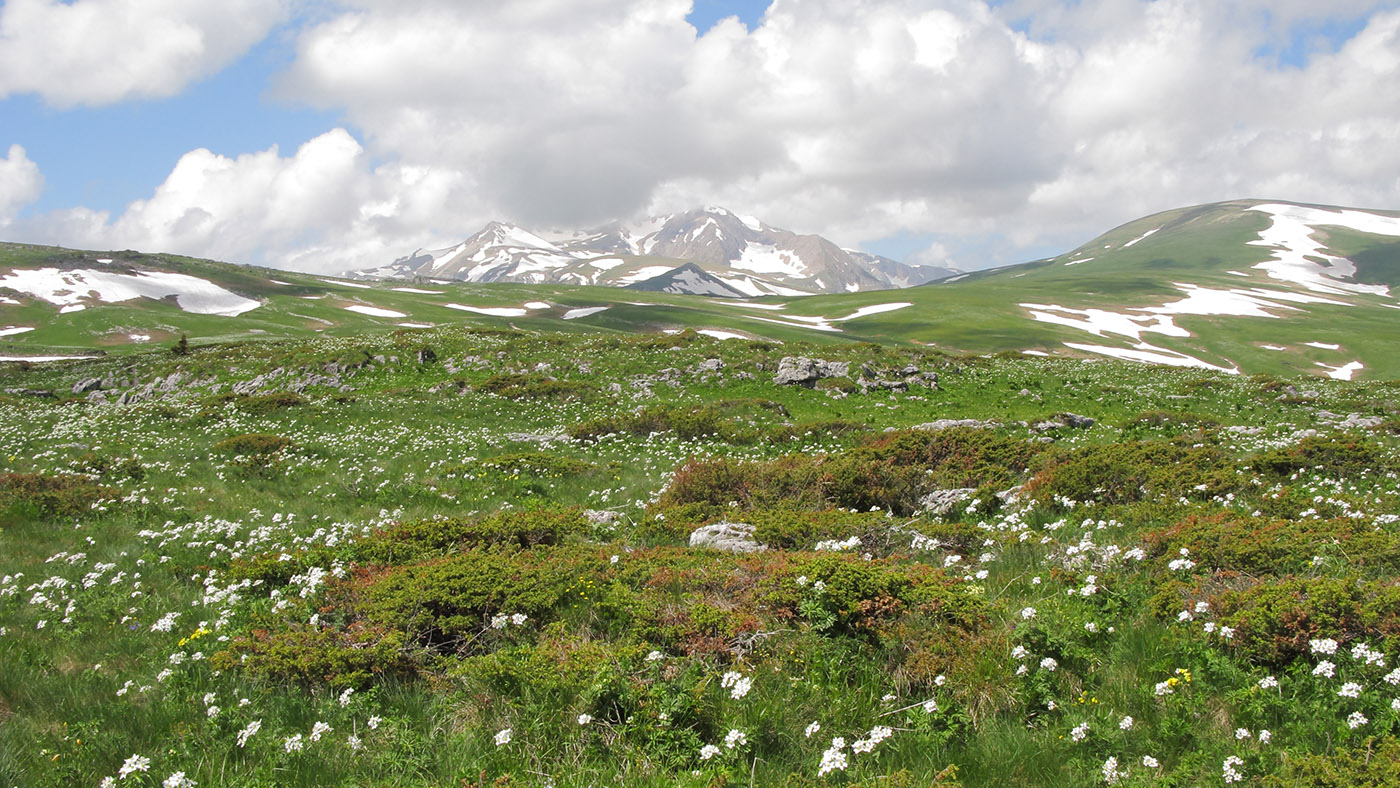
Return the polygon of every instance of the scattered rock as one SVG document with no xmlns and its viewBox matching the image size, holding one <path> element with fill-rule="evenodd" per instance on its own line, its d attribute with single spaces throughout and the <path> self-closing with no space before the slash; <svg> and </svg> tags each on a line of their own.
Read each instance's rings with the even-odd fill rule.
<svg viewBox="0 0 1400 788">
<path fill-rule="evenodd" d="M 72 395 L 78 395 L 99 390 L 103 387 L 101 378 L 85 378 L 74 384 L 72 388 Z"/>
<path fill-rule="evenodd" d="M 774 381 L 776 385 L 801 385 L 807 387 L 813 386 L 820 377 L 816 364 L 813 360 L 805 357 L 784 357 L 780 362 Z"/>
<path fill-rule="evenodd" d="M 794 357 L 788 356 L 780 360 L 777 373 L 774 380 L 777 385 L 799 385 L 811 388 L 820 379 L 834 377 L 849 377 L 850 362 L 834 362 L 804 357 Z"/>
<path fill-rule="evenodd" d="M 999 426 L 996 422 L 971 419 L 940 419 L 935 421 L 916 425 L 912 429 L 928 431 L 936 431 L 960 427 L 976 429 L 992 429 Z"/>
<path fill-rule="evenodd" d="M 609 526 L 614 524 L 622 518 L 621 513 L 607 510 L 596 510 L 590 509 L 583 512 L 583 516 L 594 526 Z"/>
<path fill-rule="evenodd" d="M 1023 491 L 1023 485 L 1017 485 L 1005 490 L 1000 491 L 995 494 L 997 498 L 1001 500 L 1004 505 L 1009 506 L 1015 505 L 1021 500 Z"/>
<path fill-rule="evenodd" d="M 506 439 L 513 442 L 526 443 L 537 443 L 542 445 L 546 445 L 559 442 L 568 442 L 567 436 L 559 434 L 521 432 L 506 433 Z"/>
<path fill-rule="evenodd" d="M 690 534 L 689 547 L 696 548 L 713 549 L 728 552 L 745 553 L 763 551 L 766 547 L 757 543 L 753 538 L 755 527 L 749 524 L 722 522 L 698 528 Z"/>
<path fill-rule="evenodd" d="M 52 398 L 56 396 L 53 391 L 44 389 L 16 388 L 5 388 L 4 393 L 12 395 L 25 396 L 30 396 L 46 398 Z"/>
<path fill-rule="evenodd" d="M 710 358 L 699 363 L 696 367 L 696 374 L 714 374 L 722 371 L 725 367 L 724 362 L 718 358 Z"/>
<path fill-rule="evenodd" d="M 1325 411 L 1320 411 L 1316 414 L 1320 420 L 1331 422 L 1339 429 L 1372 429 L 1384 423 L 1386 418 L 1379 416 L 1366 416 L 1356 413 L 1349 414 L 1345 417 Z"/>
<path fill-rule="evenodd" d="M 976 493 L 976 488 L 952 488 L 936 490 L 920 498 L 920 507 L 929 514 L 938 515 L 945 514 L 957 505 L 971 498 Z"/>
</svg>

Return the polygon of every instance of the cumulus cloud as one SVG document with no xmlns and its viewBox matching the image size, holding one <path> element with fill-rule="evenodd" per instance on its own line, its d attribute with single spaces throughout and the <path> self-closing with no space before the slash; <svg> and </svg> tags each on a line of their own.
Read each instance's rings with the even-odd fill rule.
<svg viewBox="0 0 1400 788">
<path fill-rule="evenodd" d="M 336 129 L 304 143 L 292 156 L 282 156 L 276 147 L 230 159 L 202 149 L 185 154 L 150 198 L 131 203 L 119 217 L 83 209 L 55 212 L 24 223 L 16 229 L 28 239 L 64 239 L 65 244 L 98 248 L 137 248 L 181 253 L 230 261 L 331 272 L 384 261 L 384 256 L 402 254 L 402 246 L 422 238 L 442 211 L 465 206 L 461 179 L 441 172 L 392 164 L 372 168 L 362 146 L 344 129 Z"/>
<path fill-rule="evenodd" d="M 541 225 L 569 225 L 719 202 L 764 216 L 767 220 L 859 243 L 901 231 L 975 238 L 996 232 L 1011 241 L 1004 251 L 1074 240 L 1105 225 L 1181 204 L 1248 195 L 1346 202 L 1396 201 L 1400 186 L 1365 174 L 1363 162 L 1395 157 L 1395 13 L 1375 13 L 1375 2 L 1309 3 L 1101 0 L 1074 3 L 1022 0 L 994 8 L 979 0 L 777 0 L 752 32 L 732 19 L 701 35 L 683 21 L 688 2 L 643 0 L 535 1 L 499 5 L 368 2 L 302 32 L 296 61 L 281 87 L 285 95 L 346 111 L 378 154 L 469 174 L 503 217 Z M 1304 22 L 1368 17 L 1366 29 L 1336 53 L 1319 52 L 1305 68 L 1283 68 L 1257 54 Z"/>
<path fill-rule="evenodd" d="M 100 105 L 135 98 L 164 97 L 177 93 L 189 84 L 218 71 L 263 38 L 283 15 L 283 0 L 221 0 L 217 2 L 191 2 L 184 0 L 7 0 L 0 8 L 0 98 L 17 93 L 34 93 L 55 106 Z"/>
<path fill-rule="evenodd" d="M 272 150 L 228 160 L 200 150 L 185 156 L 158 191 L 116 218 L 76 210 L 50 219 L 135 245 L 324 270 L 369 263 L 462 237 L 493 217 L 544 229 L 575 227 L 710 204 L 726 205 L 774 224 L 856 245 L 898 234 L 935 238 L 915 259 L 976 268 L 1069 248 L 1124 220 L 1188 204 L 1248 196 L 1379 207 L 1400 202 L 1400 12 L 1366 0 L 1322 4 L 1290 0 L 1077 0 L 776 0 L 753 31 L 731 18 L 702 34 L 685 22 L 689 0 L 515 0 L 509 3 L 459 3 L 442 0 L 362 0 L 340 3 L 299 32 L 294 61 L 275 87 L 280 97 L 342 113 L 362 142 L 339 130 L 310 142 L 289 159 Z M 1306 63 L 1286 66 L 1273 54 L 1317 22 L 1360 24 L 1349 40 L 1308 46 Z"/>
<path fill-rule="evenodd" d="M 31 203 L 38 198 L 43 188 L 44 180 L 39 168 L 34 162 L 28 159 L 25 149 L 18 144 L 10 145 L 7 156 L 0 159 L 0 227 L 6 226 L 19 209 Z"/>
</svg>

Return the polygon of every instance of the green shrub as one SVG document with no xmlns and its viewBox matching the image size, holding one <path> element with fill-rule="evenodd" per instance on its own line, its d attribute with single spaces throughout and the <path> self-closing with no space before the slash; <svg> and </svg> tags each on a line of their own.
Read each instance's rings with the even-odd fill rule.
<svg viewBox="0 0 1400 788">
<path fill-rule="evenodd" d="M 918 511 L 920 498 L 934 487 L 1009 487 L 1040 450 L 1037 446 L 986 430 L 950 429 L 936 432 L 907 430 L 871 438 L 850 450 L 823 457 L 792 455 L 766 462 L 740 462 L 727 458 L 687 462 L 676 471 L 661 505 L 703 503 L 722 506 L 734 500 L 744 509 L 771 508 L 819 509 L 838 507 L 863 511 L 879 509 L 906 516 Z M 996 501 L 990 494 L 983 499 Z"/>
<path fill-rule="evenodd" d="M 745 514 L 744 521 L 755 526 L 754 539 L 760 543 L 776 549 L 810 549 L 819 540 L 841 540 L 849 537 L 882 534 L 889 531 L 890 523 L 883 513 L 853 513 L 842 510 L 830 510 L 814 512 L 789 509 L 764 509 Z"/>
<path fill-rule="evenodd" d="M 1300 753 L 1285 760 L 1282 771 L 1278 774 L 1263 777 L 1261 784 L 1265 788 L 1386 788 L 1400 784 L 1400 741 L 1392 737 L 1367 738 L 1365 745 L 1342 749 L 1329 753 Z"/>
<path fill-rule="evenodd" d="M 531 547 L 537 545 L 558 545 L 574 534 L 587 533 L 590 526 L 578 508 L 497 512 L 477 519 L 453 518 L 432 518 L 401 523 L 363 539 L 355 547 L 356 561 L 375 564 L 403 563 L 443 555 L 453 550 L 495 546 Z"/>
<path fill-rule="evenodd" d="M 1380 473 L 1396 470 L 1396 464 L 1386 460 L 1377 446 L 1371 442 L 1356 436 L 1339 436 L 1316 436 L 1305 438 L 1294 446 L 1267 451 L 1253 457 L 1253 466 L 1266 476 L 1286 478 L 1297 472 L 1311 470 L 1319 471 L 1334 477 L 1356 476 L 1363 472 Z"/>
<path fill-rule="evenodd" d="M 268 434 L 244 434 L 230 437 L 217 442 L 211 447 L 213 452 L 230 455 L 240 455 L 254 457 L 264 457 L 282 452 L 292 447 L 295 443 L 290 439 L 283 436 Z"/>
<path fill-rule="evenodd" d="M 1160 498 L 1207 498 L 1237 489 L 1240 485 L 1233 463 L 1218 449 L 1207 446 L 1184 446 L 1166 441 L 1130 441 L 1108 445 L 1081 447 L 1058 453 L 1026 484 L 1027 492 L 1042 501 L 1052 501 L 1062 498 L 1083 503 L 1123 504 Z"/>
<path fill-rule="evenodd" d="M 368 686 L 375 678 L 409 673 L 411 667 L 401 653 L 405 643 L 402 632 L 388 627 L 357 626 L 346 629 L 281 629 L 274 631 L 259 628 L 230 641 L 228 648 L 210 656 L 210 666 L 217 670 L 242 670 L 260 678 L 304 685 L 326 685 L 335 688 Z"/>
<path fill-rule="evenodd" d="M 118 491 L 81 476 L 62 476 L 34 473 L 7 473 L 0 476 L 0 511 L 7 512 L 7 517 L 63 517 L 76 516 L 90 512 L 96 502 L 120 497 Z"/>
<path fill-rule="evenodd" d="M 1309 653 L 1309 641 L 1318 638 L 1333 638 L 1343 643 L 1358 639 L 1388 642 L 1387 648 L 1393 648 L 1400 633 L 1400 589 L 1388 582 L 1363 583 L 1351 578 L 1285 578 L 1258 582 L 1240 590 L 1227 590 L 1210 600 L 1222 623 L 1237 630 L 1231 644 L 1248 661 L 1279 667 Z"/>
<path fill-rule="evenodd" d="M 491 617 L 499 613 L 509 614 L 524 613 L 539 622 L 552 621 L 567 602 L 586 601 L 607 561 L 594 551 L 582 548 L 537 546 L 522 551 L 508 548 L 475 549 L 427 562 L 390 569 L 366 579 L 357 602 L 358 612 L 373 624 L 404 629 L 410 640 L 436 651 L 453 653 L 470 651 L 475 636 L 485 630 Z"/>
<path fill-rule="evenodd" d="M 1247 516 L 1235 513 L 1219 513 L 1205 517 L 1195 515 L 1168 528 L 1151 531 L 1143 535 L 1143 544 L 1151 557 L 1163 559 L 1162 564 L 1176 557 L 1182 549 L 1188 550 L 1193 561 L 1215 569 L 1226 569 L 1258 575 L 1300 572 L 1310 565 L 1314 556 L 1323 555 L 1341 556 L 1345 564 L 1352 569 L 1369 569 L 1390 574 L 1400 571 L 1400 536 L 1377 530 L 1368 523 L 1354 518 L 1323 520 L 1306 519 L 1298 520 Z"/>
<path fill-rule="evenodd" d="M 96 475 L 103 478 L 112 479 L 128 478 L 134 481 L 142 481 L 146 475 L 146 468 L 135 457 L 117 457 L 87 452 L 73 461 L 70 466 L 84 473 Z"/>
<path fill-rule="evenodd" d="M 239 410 L 250 415 L 261 416 L 287 409 L 304 406 L 310 402 L 303 396 L 293 392 L 277 392 L 266 394 L 225 394 L 214 397 L 210 402 L 216 406 L 231 403 Z"/>
</svg>

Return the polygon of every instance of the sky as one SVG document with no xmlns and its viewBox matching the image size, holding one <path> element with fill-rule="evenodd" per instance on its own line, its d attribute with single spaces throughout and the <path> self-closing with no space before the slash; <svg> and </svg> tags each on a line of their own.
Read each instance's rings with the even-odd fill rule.
<svg viewBox="0 0 1400 788">
<path fill-rule="evenodd" d="M 94 249 L 141 249 L 324 273 L 379 265 L 420 248 L 445 248 L 497 219 L 544 231 L 577 229 L 712 205 L 912 263 L 976 269 L 1062 253 L 1123 222 L 1177 207 L 1245 197 L 1400 210 L 1400 0 L 512 0 L 508 3 L 406 0 L 6 0 L 0 6 L 0 239 Z"/>
</svg>

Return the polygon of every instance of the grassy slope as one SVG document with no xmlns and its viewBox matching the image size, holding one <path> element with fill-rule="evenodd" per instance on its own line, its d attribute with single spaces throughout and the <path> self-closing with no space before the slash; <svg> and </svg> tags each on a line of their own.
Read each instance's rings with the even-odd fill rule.
<svg viewBox="0 0 1400 788">
<path fill-rule="evenodd" d="M 1319 459 L 1313 472 L 1261 479 L 1253 454 L 1296 444 L 1305 430 L 1337 431 L 1319 412 L 1394 414 L 1395 385 L 1318 381 L 1318 400 L 1280 399 L 1279 382 L 1096 361 L 945 358 L 919 350 L 767 345 L 728 341 L 482 333 L 443 330 L 204 348 L 180 359 L 161 352 L 0 372 L 0 388 L 58 389 L 91 375 L 148 380 L 174 372 L 228 384 L 279 368 L 311 368 L 384 354 L 400 361 L 359 368 L 348 393 L 312 388 L 306 402 L 258 413 L 202 389 L 122 408 L 10 395 L 0 400 L 0 463 L 6 473 L 94 473 L 126 502 L 55 515 L 12 491 L 0 498 L 0 784 L 92 786 L 134 754 L 152 758 L 151 772 L 128 783 L 153 785 L 179 769 L 202 785 L 455 785 L 510 776 L 510 785 L 750 785 L 811 785 L 832 735 L 853 742 L 878 723 L 897 727 L 892 738 L 829 777 L 828 784 L 926 785 L 951 765 L 968 786 L 1101 786 L 1103 761 L 1114 756 L 1139 784 L 1213 784 L 1226 757 L 1239 756 L 1247 779 L 1305 785 L 1296 765 L 1329 754 L 1319 770 L 1346 770 L 1367 749 L 1391 753 L 1400 724 L 1381 674 L 1400 660 L 1400 642 L 1364 623 L 1307 622 L 1313 635 L 1368 642 L 1389 660 L 1383 671 L 1342 656 L 1336 681 L 1311 676 L 1314 655 L 1267 667 L 1200 627 L 1204 621 L 1243 625 L 1223 611 L 1176 623 L 1178 607 L 1280 577 L 1393 582 L 1399 509 L 1396 440 L 1382 429 L 1351 436 L 1378 453 L 1373 473 L 1342 475 Z M 676 550 L 700 513 L 649 504 L 677 467 L 693 456 L 759 461 L 792 452 L 839 455 L 889 430 L 940 418 L 997 418 L 1014 446 L 1042 436 L 1010 422 L 1036 422 L 1066 410 L 1100 419 L 1090 431 L 1052 430 L 1057 452 L 1145 441 L 1218 447 L 1238 500 L 1182 488 L 1164 497 L 1111 505 L 1086 492 L 1072 507 L 1046 499 L 1033 511 L 955 511 L 944 519 L 825 514 L 832 539 L 855 535 L 876 561 L 841 564 L 934 573 L 961 599 L 981 599 L 986 617 L 965 632 L 895 608 L 854 629 L 831 628 L 819 603 L 780 623 L 737 600 L 765 582 L 796 595 L 795 574 L 822 571 L 815 535 L 753 562 Z M 372 679 L 341 704 L 334 684 L 271 681 L 237 668 L 218 673 L 190 655 L 211 656 L 254 629 L 302 631 L 318 609 L 330 632 L 343 625 L 344 585 L 276 611 L 265 586 L 243 590 L 243 602 L 190 605 L 238 576 L 240 558 L 352 555 L 362 533 L 433 514 L 467 517 L 542 503 L 611 508 L 627 515 L 618 529 L 574 534 L 553 553 L 612 590 L 541 610 L 527 626 L 498 632 L 484 623 L 472 657 L 422 660 L 419 679 Z M 910 363 L 941 371 L 940 390 L 840 397 L 770 382 L 777 358 L 793 351 L 896 370 Z M 1168 571 L 1174 552 L 1151 540 L 1194 517 L 1243 517 L 1258 507 L 1275 519 L 1335 530 L 1359 521 L 1373 536 L 1332 546 L 1265 529 L 1254 543 L 1196 548 L 1194 571 Z M 659 402 L 720 408 L 720 427 L 689 438 L 669 432 L 540 446 L 510 440 L 511 432 L 550 433 Z M 505 398 L 483 391 L 491 375 L 539 369 L 583 389 L 582 399 Z M 584 474 L 495 472 L 478 461 L 528 451 L 594 465 Z M 215 448 L 218 442 L 246 432 L 285 435 L 296 445 L 264 467 Z M 752 632 L 734 607 L 771 635 L 749 652 L 709 648 L 693 626 Z M 857 426 L 854 434 L 785 432 L 754 440 L 720 434 L 835 419 Z M 1086 542 L 1150 548 L 1146 563 L 1072 559 Z M 425 344 L 468 371 L 407 362 Z M 729 669 L 754 680 L 743 700 L 718 685 Z M 911 549 L 906 528 L 945 536 L 941 549 Z M 1166 698 L 1152 689 L 1181 668 L 1194 677 Z M 616 627 L 667 610 L 671 629 Z M 727 365 L 717 379 L 685 372 L 712 357 Z M 1342 680 L 1364 683 L 1361 700 L 1337 697 Z M 745 730 L 748 743 L 728 751 L 721 742 L 729 729 Z M 935 696 L 940 710 L 886 712 Z M 1009 653 L 1018 644 L 1031 649 L 1026 677 Z M 745 501 L 732 517 L 764 517 L 765 506 Z M 169 611 L 182 613 L 170 633 L 151 629 Z M 256 719 L 263 728 L 240 748 L 236 734 Z M 335 729 L 320 742 L 305 741 L 318 720 Z M 1284 682 L 1275 694 L 1256 688 L 1267 674 Z M 492 565 L 520 554 L 504 548 L 481 559 Z M 884 611 L 890 600 L 871 591 L 862 602 Z M 307 749 L 289 753 L 283 741 L 298 734 Z M 664 369 L 683 370 L 672 385 L 654 377 Z M 1370 719 L 1355 730 L 1344 719 L 1356 710 Z M 668 655 L 660 666 L 642 658 L 653 647 Z M 491 741 L 501 728 L 514 730 L 510 746 Z M 719 757 L 701 760 L 704 743 L 721 745 Z M 216 633 L 185 639 L 226 615 Z M 1071 731 L 1084 722 L 1091 734 L 1077 744 Z M 1059 669 L 1036 667 L 1053 654 Z"/>
<path fill-rule="evenodd" d="M 56 308 L 27 300 L 21 307 L 0 306 L 0 323 L 36 326 L 33 332 L 0 339 L 0 353 L 72 353 L 95 345 L 115 354 L 133 349 L 125 334 L 146 332 L 159 342 L 187 332 L 196 344 L 256 337 L 350 336 L 373 330 L 392 331 L 398 322 L 554 331 L 607 330 L 634 334 L 689 327 L 732 331 L 785 342 L 915 344 L 968 353 L 1031 350 L 1074 356 L 1082 354 L 1065 346 L 1067 341 L 1125 348 L 1134 342 L 1111 333 L 1101 338 L 1077 329 L 1033 321 L 1023 302 L 1122 312 L 1178 300 L 1183 293 L 1171 283 L 1185 282 L 1206 287 L 1280 289 L 1281 284 L 1250 267 L 1268 257 L 1267 249 L 1249 245 L 1269 223 L 1266 214 L 1244 210 L 1249 201 L 1170 211 L 1125 225 L 1060 258 L 971 274 L 953 281 L 905 290 L 797 298 L 758 298 L 758 303 L 788 305 L 783 313 L 746 309 L 716 300 L 602 288 L 514 285 L 417 285 L 443 295 L 400 294 L 388 282 L 369 289 L 334 285 L 312 276 L 233 267 L 165 255 L 131 257 L 208 278 L 244 295 L 267 300 L 265 306 L 236 318 L 188 315 L 170 304 L 141 300 L 58 316 Z M 1366 364 L 1359 377 L 1382 379 L 1400 377 L 1400 359 L 1389 350 L 1400 338 L 1391 299 L 1357 295 L 1348 306 L 1306 304 L 1280 318 L 1184 316 L 1175 321 L 1192 334 L 1184 339 L 1146 333 L 1145 341 L 1221 366 L 1279 375 L 1321 375 L 1321 362 L 1335 367 L 1357 359 Z M 1359 281 L 1389 284 L 1397 275 L 1397 247 L 1391 240 L 1338 229 L 1324 233 L 1337 252 L 1358 257 Z M 909 301 L 912 307 L 841 323 L 842 333 L 825 333 L 758 320 L 790 314 L 838 318 L 863 306 Z M 101 255 L 8 244 L 0 249 L 0 266 L 70 264 Z M 520 318 L 480 316 L 446 308 L 445 303 L 516 307 L 536 299 L 553 305 Z M 355 303 L 404 312 L 405 318 L 368 317 L 344 310 Z M 612 305 L 610 310 L 575 321 L 559 320 L 570 307 Z M 1337 352 L 1308 347 L 1309 342 L 1341 345 Z M 1129 247 L 1128 243 L 1154 229 L 1159 232 Z M 1283 352 L 1264 349 L 1263 344 L 1287 347 Z"/>
</svg>

